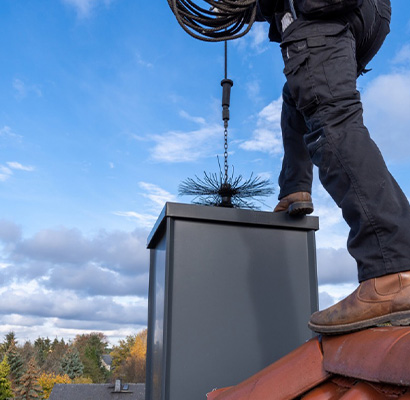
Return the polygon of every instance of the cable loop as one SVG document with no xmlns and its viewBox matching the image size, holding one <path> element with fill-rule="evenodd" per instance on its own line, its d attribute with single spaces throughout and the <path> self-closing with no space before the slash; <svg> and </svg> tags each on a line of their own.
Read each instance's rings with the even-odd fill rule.
<svg viewBox="0 0 410 400">
<path fill-rule="evenodd" d="M 193 37 L 203 41 L 216 42 L 235 39 L 243 36 L 248 33 L 256 17 L 256 0 L 196 0 L 167 0 L 169 5 L 181 27 L 189 34 Z M 207 8 L 202 7 L 197 4 L 198 1 L 207 4 Z"/>
</svg>

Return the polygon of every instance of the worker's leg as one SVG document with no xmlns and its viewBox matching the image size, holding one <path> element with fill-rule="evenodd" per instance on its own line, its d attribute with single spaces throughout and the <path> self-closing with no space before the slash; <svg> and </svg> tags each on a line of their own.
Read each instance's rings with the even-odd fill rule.
<svg viewBox="0 0 410 400">
<path fill-rule="evenodd" d="M 280 192 L 278 198 L 281 199 L 290 194 L 297 192 L 307 192 L 311 195 L 312 181 L 312 171 L 313 165 L 310 158 L 308 150 L 303 138 L 307 130 L 306 124 L 303 116 L 297 109 L 294 101 L 290 94 L 287 82 L 283 89 L 283 102 L 281 120 L 282 136 L 283 140 L 284 154 L 282 165 L 282 169 L 279 178 Z"/>
</svg>

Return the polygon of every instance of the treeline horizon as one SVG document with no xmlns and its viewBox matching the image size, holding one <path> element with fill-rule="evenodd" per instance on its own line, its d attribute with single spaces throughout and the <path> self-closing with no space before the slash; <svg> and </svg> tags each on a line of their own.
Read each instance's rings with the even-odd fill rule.
<svg viewBox="0 0 410 400">
<path fill-rule="evenodd" d="M 28 340 L 21 344 L 13 331 L 6 334 L 0 345 L 0 399 L 12 399 L 25 398 L 23 391 L 38 393 L 38 398 L 48 398 L 55 383 L 109 383 L 117 379 L 130 383 L 145 383 L 145 369 L 147 334 L 147 329 L 136 334 L 127 336 L 116 345 L 110 347 L 106 336 L 100 332 L 93 332 L 89 334 L 79 334 L 67 342 L 63 338 L 51 340 L 47 337 L 39 337 L 33 342 Z M 102 363 L 102 355 L 109 355 L 113 358 L 110 371 Z"/>
</svg>

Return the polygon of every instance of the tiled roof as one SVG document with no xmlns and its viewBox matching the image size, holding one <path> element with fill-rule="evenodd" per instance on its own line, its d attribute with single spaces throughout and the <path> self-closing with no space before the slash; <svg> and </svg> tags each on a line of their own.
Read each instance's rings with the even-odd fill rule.
<svg viewBox="0 0 410 400">
<path fill-rule="evenodd" d="M 126 390 L 125 389 L 120 392 L 114 392 L 114 386 L 110 384 L 55 384 L 49 398 L 49 400 L 145 400 L 145 384 L 137 384 L 129 383 Z"/>
<path fill-rule="evenodd" d="M 208 394 L 208 400 L 290 400 L 294 399 L 313 400 L 394 400 L 410 400 L 410 327 L 380 327 L 344 335 L 318 337 L 307 342 L 294 351 L 243 382 L 233 387 L 216 390 Z"/>
</svg>

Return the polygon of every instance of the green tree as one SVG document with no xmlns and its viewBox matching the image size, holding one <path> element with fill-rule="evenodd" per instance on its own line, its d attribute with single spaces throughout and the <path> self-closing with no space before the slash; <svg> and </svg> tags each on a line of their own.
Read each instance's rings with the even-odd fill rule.
<svg viewBox="0 0 410 400">
<path fill-rule="evenodd" d="M 21 356 L 15 344 L 13 343 L 9 348 L 7 354 L 8 363 L 10 367 L 10 375 L 15 385 L 18 385 L 20 379 L 24 372 L 24 364 Z"/>
<path fill-rule="evenodd" d="M 19 346 L 18 350 L 21 356 L 21 358 L 24 364 L 27 365 L 31 359 L 31 358 L 35 357 L 35 353 L 36 353 L 34 346 L 30 341 L 26 341 L 22 347 Z"/>
<path fill-rule="evenodd" d="M 7 356 L 5 356 L 0 364 L 0 400 L 7 400 L 7 399 L 12 397 L 11 384 L 10 379 L 9 381 L 8 377 L 10 373 L 10 367 L 8 363 Z"/>
<path fill-rule="evenodd" d="M 73 349 L 68 350 L 64 356 L 61 361 L 61 368 L 62 372 L 70 377 L 70 379 L 74 379 L 83 375 L 84 365 L 82 364 L 78 350 L 75 348 L 71 348 Z"/>
<path fill-rule="evenodd" d="M 12 331 L 11 331 L 5 335 L 4 341 L 0 346 L 0 355 L 3 355 L 7 353 L 9 349 L 12 345 L 17 345 L 17 341 L 15 333 Z"/>
<path fill-rule="evenodd" d="M 101 359 L 106 350 L 108 342 L 104 334 L 95 332 L 89 334 L 77 335 L 74 341 L 74 345 L 79 351 L 81 361 L 84 366 L 84 376 L 91 378 L 94 383 L 100 383 L 105 382 L 108 378 L 108 373 L 102 365 Z"/>
<path fill-rule="evenodd" d="M 49 338 L 44 339 L 44 338 L 39 337 L 39 338 L 35 340 L 34 345 L 36 357 L 37 364 L 41 367 L 43 366 L 51 350 L 51 342 Z"/>
<path fill-rule="evenodd" d="M 36 362 L 33 357 L 28 364 L 27 370 L 22 376 L 20 380 L 20 384 L 15 391 L 15 395 L 16 399 L 21 400 L 35 400 L 43 398 L 43 392 L 41 387 L 39 383 L 39 371 Z"/>
<path fill-rule="evenodd" d="M 126 359 L 130 356 L 131 352 L 131 350 L 136 340 L 136 335 L 130 335 L 125 338 L 125 340 L 120 340 L 118 345 L 113 347 L 113 348 L 110 354 L 112 358 L 112 365 L 113 369 L 117 368 L 118 367 L 125 362 Z"/>
</svg>

